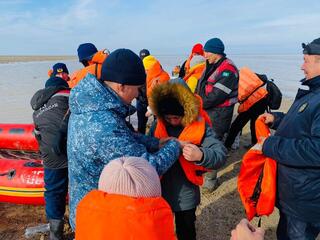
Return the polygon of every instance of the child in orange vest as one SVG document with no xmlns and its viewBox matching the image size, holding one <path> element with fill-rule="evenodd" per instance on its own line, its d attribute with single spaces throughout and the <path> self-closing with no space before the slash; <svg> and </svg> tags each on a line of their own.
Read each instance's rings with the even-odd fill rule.
<svg viewBox="0 0 320 240">
<path fill-rule="evenodd" d="M 168 201 L 175 216 L 176 232 L 179 240 L 196 240 L 195 222 L 196 218 L 195 213 L 197 205 L 200 203 L 200 190 L 199 186 L 203 184 L 203 174 L 209 169 L 217 169 L 224 165 L 226 158 L 226 150 L 222 143 L 216 138 L 212 128 L 208 125 L 209 118 L 206 113 L 202 110 L 202 102 L 200 97 L 192 93 L 183 79 L 174 79 L 169 82 L 159 85 L 154 88 L 149 101 L 150 107 L 157 118 L 150 130 L 149 134 L 159 138 L 168 137 L 176 137 L 184 146 L 179 159 L 161 178 L 162 196 Z"/>
<path fill-rule="evenodd" d="M 172 240 L 176 239 L 174 231 L 173 216 L 169 205 L 161 196 L 161 189 L 159 177 L 156 171 L 145 159 L 137 157 L 123 157 L 114 160 L 107 164 L 103 170 L 100 177 L 98 186 L 99 190 L 94 190 L 88 193 L 78 204 L 76 215 L 76 229 L 75 234 L 76 240 L 101 240 L 106 239 L 110 240 L 127 239 L 137 240 L 146 239 L 160 240 L 164 239 Z"/>
</svg>

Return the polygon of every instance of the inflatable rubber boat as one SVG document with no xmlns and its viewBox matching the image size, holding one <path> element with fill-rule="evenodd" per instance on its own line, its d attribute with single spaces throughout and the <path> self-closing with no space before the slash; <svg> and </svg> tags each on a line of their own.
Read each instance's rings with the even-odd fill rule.
<svg viewBox="0 0 320 240">
<path fill-rule="evenodd" d="M 0 202 L 5 202 L 21 204 L 44 205 L 44 168 L 38 152 L 39 148 L 38 143 L 33 133 L 34 129 L 34 124 L 0 124 Z"/>
</svg>

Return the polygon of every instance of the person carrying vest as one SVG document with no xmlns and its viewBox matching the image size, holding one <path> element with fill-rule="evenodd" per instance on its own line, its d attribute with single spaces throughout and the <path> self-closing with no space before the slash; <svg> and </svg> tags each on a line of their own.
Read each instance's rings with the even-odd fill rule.
<svg viewBox="0 0 320 240">
<path fill-rule="evenodd" d="M 176 239 L 174 229 L 173 215 L 169 205 L 161 196 L 161 187 L 159 177 L 155 170 L 145 159 L 137 157 L 123 157 L 112 160 L 104 168 L 99 178 L 98 190 L 93 190 L 86 195 L 79 203 L 77 210 L 75 240 L 99 240 L 106 239 L 110 240 L 127 239 L 136 240 L 145 239 L 160 240 L 164 239 L 168 240 L 172 240 Z"/>
<path fill-rule="evenodd" d="M 179 159 L 161 178 L 162 195 L 168 202 L 175 215 L 176 232 L 179 240 L 196 240 L 195 219 L 195 211 L 200 202 L 200 187 L 203 183 L 203 174 L 210 169 L 217 169 L 224 165 L 226 160 L 226 150 L 223 144 L 216 138 L 214 133 L 208 123 L 210 119 L 202 109 L 202 102 L 200 97 L 193 94 L 186 84 L 184 79 L 173 79 L 168 82 L 155 87 L 150 97 L 149 102 L 151 109 L 157 118 L 150 130 L 149 134 L 158 138 L 173 137 L 184 143 L 183 149 Z"/>
<path fill-rule="evenodd" d="M 185 78 L 185 76 L 189 73 L 190 67 L 190 63 L 193 58 L 193 57 L 198 56 L 204 56 L 203 45 L 200 43 L 198 43 L 194 45 L 190 54 L 187 60 L 185 60 L 180 68 L 179 74 L 179 78 Z"/>
<path fill-rule="evenodd" d="M 308 44 L 302 44 L 304 57 L 304 62 L 301 67 L 304 72 L 305 78 L 301 81 L 303 85 L 309 87 L 308 91 L 304 89 L 299 89 L 295 99 L 287 114 L 284 114 L 279 112 L 270 114 L 266 113 L 261 116 L 266 118 L 265 124 L 270 124 L 276 131 L 274 135 L 267 138 L 261 143 L 262 147 L 262 151 L 264 155 L 273 159 L 277 162 L 277 206 L 280 212 L 280 218 L 277 230 L 277 239 L 316 239 L 320 231 L 320 122 L 320 37 Z"/>
<path fill-rule="evenodd" d="M 258 75 L 252 72 L 249 68 L 245 67 L 240 69 L 240 73 L 238 95 L 238 99 L 240 103 L 238 110 L 238 115 L 232 123 L 225 141 L 225 146 L 230 149 L 235 140 L 235 139 L 238 134 L 247 123 L 250 120 L 251 142 L 250 147 L 257 143 L 257 140 L 255 128 L 255 123 L 258 116 L 262 114 L 266 111 L 268 107 L 268 103 L 267 99 L 268 93 L 264 86 L 264 82 L 260 79 Z"/>
<path fill-rule="evenodd" d="M 83 64 L 84 68 L 78 70 L 71 74 L 70 81 L 67 83 L 69 83 L 69 87 L 72 88 L 76 86 L 88 73 L 92 74 L 98 78 L 102 77 L 101 76 L 101 68 L 102 64 L 109 54 L 109 51 L 106 49 L 99 51 L 97 49 L 92 43 L 82 43 L 84 44 L 80 44 L 77 50 L 78 54 L 79 61 Z"/>
<path fill-rule="evenodd" d="M 66 207 L 66 198 L 68 190 L 68 167 L 66 146 L 67 144 L 67 133 L 69 114 L 69 108 L 68 103 L 70 91 L 67 81 L 69 79 L 68 74 L 68 69 L 64 63 L 58 63 L 53 66 L 51 77 L 46 81 L 44 89 L 41 89 L 35 93 L 31 100 L 31 104 L 33 111 L 33 120 L 35 127 L 35 136 L 39 143 L 41 156 L 43 160 L 44 168 L 44 173 L 45 191 L 44 195 L 46 204 L 45 206 L 46 216 L 49 222 L 50 230 L 50 240 L 62 240 L 64 223 L 63 219 Z"/>
<path fill-rule="evenodd" d="M 206 59 L 206 67 L 199 81 L 195 92 L 202 97 L 203 102 L 203 106 L 209 115 L 212 122 L 213 129 L 218 139 L 222 140 L 224 136 L 229 130 L 232 119 L 235 102 L 237 104 L 238 84 L 239 76 L 237 68 L 230 59 L 227 58 L 224 52 L 225 47 L 222 41 L 218 38 L 212 38 L 205 43 L 204 50 L 204 55 Z M 206 175 L 206 181 L 203 187 L 210 191 L 215 190 L 218 186 L 217 175 L 217 171 L 212 171 Z"/>
</svg>

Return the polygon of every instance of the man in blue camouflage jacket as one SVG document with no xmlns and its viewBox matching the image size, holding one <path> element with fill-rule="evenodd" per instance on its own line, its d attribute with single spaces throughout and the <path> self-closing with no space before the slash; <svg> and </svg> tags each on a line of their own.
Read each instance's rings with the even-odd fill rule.
<svg viewBox="0 0 320 240">
<path fill-rule="evenodd" d="M 99 177 L 105 165 L 112 160 L 124 156 L 130 156 L 143 157 L 155 168 L 160 176 L 167 171 L 178 158 L 180 151 L 180 144 L 175 140 L 164 139 L 159 141 L 158 139 L 140 134 L 133 131 L 127 125 L 126 118 L 135 112 L 135 108 L 131 105 L 131 101 L 137 97 L 139 88 L 145 83 L 146 77 L 144 68 L 141 59 L 129 49 L 118 49 L 110 54 L 103 64 L 102 68 L 101 79 L 97 80 L 93 75 L 88 74 L 76 87 L 72 89 L 69 102 L 70 106 L 71 114 L 69 122 L 68 143 L 69 182 L 70 190 L 69 195 L 70 223 L 73 229 L 75 229 L 75 211 L 79 201 L 92 189 L 97 189 Z"/>
</svg>

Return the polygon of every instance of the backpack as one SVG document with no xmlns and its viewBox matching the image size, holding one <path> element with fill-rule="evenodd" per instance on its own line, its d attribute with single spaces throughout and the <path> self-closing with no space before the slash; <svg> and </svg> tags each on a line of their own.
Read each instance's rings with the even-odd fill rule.
<svg viewBox="0 0 320 240">
<path fill-rule="evenodd" d="M 256 73 L 257 76 L 263 81 L 266 86 L 266 90 L 268 91 L 267 100 L 269 109 L 271 110 L 275 110 L 279 109 L 281 104 L 282 98 L 282 94 L 280 90 L 276 84 L 275 84 L 273 79 L 271 79 L 269 80 L 266 75 Z"/>
</svg>

